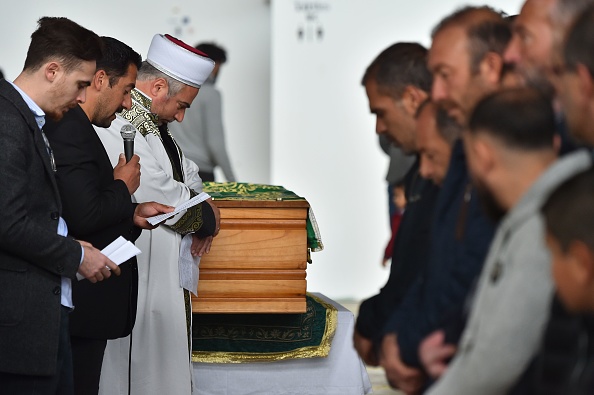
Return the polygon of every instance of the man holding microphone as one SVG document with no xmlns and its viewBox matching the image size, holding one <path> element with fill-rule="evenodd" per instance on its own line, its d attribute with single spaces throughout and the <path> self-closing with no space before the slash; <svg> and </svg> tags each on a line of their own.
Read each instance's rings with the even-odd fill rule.
<svg viewBox="0 0 594 395">
<path fill-rule="evenodd" d="M 117 165 L 113 168 L 107 154 L 92 125 L 109 127 L 115 118 L 115 112 L 131 108 L 130 92 L 134 87 L 141 56 L 127 45 L 111 37 L 100 37 L 103 44 L 103 55 L 97 62 L 97 67 L 87 91 L 87 101 L 69 111 L 60 122 L 49 122 L 45 129 L 54 153 L 57 169 L 56 178 L 64 208 L 64 214 L 73 235 L 91 242 L 98 248 L 104 248 L 120 236 L 133 242 L 139 237 L 141 230 L 154 228 L 144 218 L 169 211 L 173 208 L 152 202 L 133 205 L 131 197 L 140 184 L 140 170 L 139 157 L 128 150 L 129 162 L 121 153 Z M 120 265 L 121 275 L 107 280 L 100 284 L 92 284 L 87 281 L 73 282 L 73 293 L 77 308 L 71 313 L 70 330 L 73 356 L 75 394 L 98 394 L 100 373 L 107 340 L 124 337 L 130 334 L 135 323 L 138 287 L 137 259 L 133 257 Z M 120 153 L 124 144 L 120 141 Z"/>
</svg>

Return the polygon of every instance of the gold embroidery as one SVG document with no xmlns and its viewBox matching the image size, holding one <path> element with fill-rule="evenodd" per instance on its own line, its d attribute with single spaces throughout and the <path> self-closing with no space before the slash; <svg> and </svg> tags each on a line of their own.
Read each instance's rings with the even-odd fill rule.
<svg viewBox="0 0 594 395">
<path fill-rule="evenodd" d="M 319 345 L 299 348 L 291 351 L 281 352 L 259 353 L 218 352 L 206 351 L 192 351 L 192 362 L 215 363 L 237 363 L 260 362 L 270 362 L 288 359 L 323 357 L 327 357 L 330 351 L 331 343 L 335 333 L 337 326 L 338 311 L 334 306 L 322 300 L 314 295 L 307 294 L 326 309 L 326 320 L 324 332 L 322 339 Z"/>
<path fill-rule="evenodd" d="M 135 89 L 131 91 L 132 101 L 132 106 L 130 110 L 124 110 L 119 114 L 129 122 L 145 137 L 150 133 L 162 139 L 158 128 L 158 115 L 150 113 L 151 99 L 142 94 L 137 90 Z"/>
<path fill-rule="evenodd" d="M 201 228 L 203 224 L 203 220 L 202 205 L 199 204 L 187 210 L 186 212 L 174 225 L 167 226 L 177 233 L 184 235 L 190 233 L 197 232 Z M 191 198 L 197 195 L 196 191 L 190 190 L 190 196 Z"/>
</svg>

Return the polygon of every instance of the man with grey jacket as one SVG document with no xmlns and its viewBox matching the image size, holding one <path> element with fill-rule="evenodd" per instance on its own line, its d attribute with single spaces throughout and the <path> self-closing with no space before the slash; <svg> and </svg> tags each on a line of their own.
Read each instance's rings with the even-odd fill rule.
<svg viewBox="0 0 594 395">
<path fill-rule="evenodd" d="M 464 136 L 465 149 L 473 180 L 482 194 L 484 207 L 495 213 L 505 213 L 492 243 L 477 285 L 468 321 L 457 350 L 452 346 L 444 344 L 444 332 L 435 332 L 426 338 L 420 347 L 420 355 L 426 370 L 434 378 L 440 378 L 427 394 L 486 395 L 505 394 L 515 383 L 537 351 L 545 328 L 553 289 L 550 271 L 551 260 L 544 242 L 544 226 L 539 211 L 541 205 L 552 190 L 569 177 L 589 167 L 591 162 L 587 152 L 577 152 L 558 160 L 555 139 L 555 118 L 551 102 L 534 89 L 523 88 L 498 92 L 486 97 L 474 109 Z M 455 352 L 455 357 L 446 368 L 446 362 Z"/>
</svg>

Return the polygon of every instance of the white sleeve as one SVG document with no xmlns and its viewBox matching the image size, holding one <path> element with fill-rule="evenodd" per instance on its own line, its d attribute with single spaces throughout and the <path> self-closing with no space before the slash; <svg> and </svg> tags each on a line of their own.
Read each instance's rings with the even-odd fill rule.
<svg viewBox="0 0 594 395">
<path fill-rule="evenodd" d="M 184 176 L 185 184 L 189 187 L 195 191 L 199 193 L 203 191 L 203 187 L 202 180 L 199 175 L 199 168 L 197 164 L 188 158 L 184 154 L 182 157 L 182 164 L 184 171 Z"/>
<path fill-rule="evenodd" d="M 137 202 L 154 201 L 174 207 L 190 199 L 190 187 L 183 183 L 176 181 L 171 174 L 171 171 L 167 172 L 165 166 L 170 166 L 170 162 L 162 143 L 153 141 L 152 145 L 137 131 L 134 142 L 134 153 L 140 157 L 141 173 L 140 185 L 133 196 Z M 113 165 L 117 164 L 119 155 L 123 150 L 123 142 L 119 132 L 121 128 L 127 121 L 122 118 L 117 117 L 109 128 L 95 128 L 103 144 Z M 176 223 L 183 213 L 166 222 L 168 224 Z M 159 139 L 158 137 L 148 134 L 148 139 Z"/>
</svg>

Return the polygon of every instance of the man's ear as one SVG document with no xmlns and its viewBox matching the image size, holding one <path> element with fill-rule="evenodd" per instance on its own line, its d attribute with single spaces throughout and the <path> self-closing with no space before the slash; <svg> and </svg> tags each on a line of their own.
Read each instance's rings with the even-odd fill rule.
<svg viewBox="0 0 594 395">
<path fill-rule="evenodd" d="M 168 84 L 165 78 L 157 78 L 157 79 L 153 81 L 150 87 L 150 91 L 153 97 L 157 97 L 165 95 L 168 93 Z"/>
<path fill-rule="evenodd" d="M 62 69 L 61 65 L 54 61 L 52 61 L 47 63 L 44 67 L 44 74 L 46 79 L 50 82 L 52 82 L 56 80 L 58 75 Z"/>
<path fill-rule="evenodd" d="M 496 160 L 495 152 L 493 147 L 486 138 L 479 133 L 472 136 L 469 143 L 470 147 L 473 151 L 472 153 L 475 158 L 474 164 L 483 176 L 487 175 L 493 168 L 495 164 Z"/>
<path fill-rule="evenodd" d="M 491 85 L 496 85 L 500 82 L 502 73 L 503 65 L 503 60 L 502 56 L 494 52 L 487 52 L 481 61 L 479 67 L 480 73 L 487 82 Z"/>
<path fill-rule="evenodd" d="M 567 254 L 571 257 L 571 261 L 568 264 L 570 265 L 573 277 L 578 284 L 584 287 L 594 286 L 594 253 L 587 244 L 579 240 L 570 243 Z"/>
<path fill-rule="evenodd" d="M 580 85 L 580 89 L 584 94 L 590 101 L 594 96 L 594 87 L 593 78 L 588 69 L 584 64 L 579 63 L 576 67 L 576 72 Z"/>
<path fill-rule="evenodd" d="M 402 97 L 402 101 L 403 105 L 407 112 L 409 114 L 413 117 L 415 116 L 418 108 L 428 97 L 428 93 L 412 85 L 407 85 L 404 89 Z"/>
<path fill-rule="evenodd" d="M 109 79 L 104 70 L 98 70 L 95 74 L 93 78 L 92 84 L 97 91 L 101 91 L 100 90 L 109 86 Z"/>
</svg>

